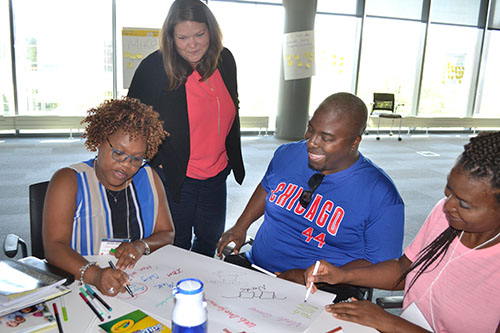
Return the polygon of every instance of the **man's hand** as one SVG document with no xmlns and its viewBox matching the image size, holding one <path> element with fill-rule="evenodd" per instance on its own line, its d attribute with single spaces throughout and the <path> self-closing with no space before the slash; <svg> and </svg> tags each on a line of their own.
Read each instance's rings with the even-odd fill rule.
<svg viewBox="0 0 500 333">
<path fill-rule="evenodd" d="M 276 273 L 278 278 L 280 278 L 294 282 L 303 285 L 305 285 L 304 274 L 305 270 L 303 269 L 290 269 L 292 270 L 283 271 L 285 272 Z"/>
<path fill-rule="evenodd" d="M 240 249 L 245 242 L 246 238 L 246 229 L 242 230 L 235 225 L 222 234 L 221 238 L 217 245 L 217 256 L 222 259 L 222 252 L 227 245 L 231 242 L 235 242 L 234 251 L 233 249 L 234 254 L 238 254 Z"/>
</svg>

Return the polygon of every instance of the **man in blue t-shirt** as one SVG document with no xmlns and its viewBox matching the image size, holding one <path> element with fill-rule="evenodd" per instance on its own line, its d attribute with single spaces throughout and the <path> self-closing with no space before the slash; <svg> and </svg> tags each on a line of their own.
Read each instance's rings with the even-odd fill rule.
<svg viewBox="0 0 500 333">
<path fill-rule="evenodd" d="M 276 151 L 264 176 L 235 225 L 223 234 L 218 245 L 218 255 L 231 240 L 235 243 L 234 255 L 227 257 L 226 261 L 248 267 L 254 264 L 272 272 L 277 272 L 278 276 L 304 285 L 303 271 L 321 258 L 337 266 L 355 267 L 401 257 L 404 232 L 404 203 L 390 177 L 357 150 L 366 126 L 368 111 L 363 101 L 350 93 L 337 93 L 326 98 L 316 110 L 307 127 L 305 140 L 282 145 Z M 264 220 L 258 231 L 251 249 L 248 253 L 239 254 L 239 250 L 245 240 L 248 227 L 264 214 Z"/>
</svg>

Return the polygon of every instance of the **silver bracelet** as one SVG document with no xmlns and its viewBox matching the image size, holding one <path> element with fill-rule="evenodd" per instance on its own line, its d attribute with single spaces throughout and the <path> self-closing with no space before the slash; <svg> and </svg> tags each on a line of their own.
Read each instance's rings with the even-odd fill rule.
<svg viewBox="0 0 500 333">
<path fill-rule="evenodd" d="M 149 245 L 145 240 L 141 239 L 138 240 L 143 243 L 145 247 L 145 250 L 143 254 L 145 255 L 149 255 L 151 252 L 150 246 Z"/>
<path fill-rule="evenodd" d="M 88 262 L 87 264 L 83 266 L 79 269 L 81 273 L 80 276 L 80 285 L 83 285 L 84 283 L 83 279 L 86 271 L 90 266 L 97 265 L 97 262 L 95 261 L 91 261 L 93 262 Z"/>
</svg>

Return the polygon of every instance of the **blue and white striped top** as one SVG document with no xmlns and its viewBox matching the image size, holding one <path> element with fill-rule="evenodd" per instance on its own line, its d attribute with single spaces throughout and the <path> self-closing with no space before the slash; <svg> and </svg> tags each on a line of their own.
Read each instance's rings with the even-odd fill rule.
<svg viewBox="0 0 500 333">
<path fill-rule="evenodd" d="M 73 229 L 71 241 L 71 247 L 82 255 L 98 255 L 102 239 L 111 238 L 116 238 L 113 230 L 112 213 L 105 188 L 97 178 L 94 167 L 94 159 L 68 166 L 76 171 L 78 186 L 76 209 L 73 221 Z M 138 226 L 140 239 L 149 237 L 153 232 L 158 213 L 158 195 L 154 186 L 153 169 L 148 165 L 144 165 L 133 177 L 126 190 L 131 194 L 131 206 L 129 211 L 136 215 L 129 221 L 135 221 Z"/>
</svg>

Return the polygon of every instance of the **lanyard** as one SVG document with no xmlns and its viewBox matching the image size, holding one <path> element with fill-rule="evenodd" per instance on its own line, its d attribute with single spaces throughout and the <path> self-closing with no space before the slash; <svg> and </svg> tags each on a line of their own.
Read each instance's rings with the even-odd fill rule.
<svg viewBox="0 0 500 333">
<path fill-rule="evenodd" d="M 432 300 L 432 293 L 433 287 L 436 282 L 440 277 L 443 272 L 447 267 L 451 263 L 479 248 L 484 246 L 493 241 L 500 236 L 500 232 L 495 235 L 495 236 L 484 242 L 454 258 L 452 258 L 458 245 L 461 241 L 464 231 L 462 231 L 458 239 L 448 260 L 426 291 L 420 297 L 417 302 L 419 303 L 425 294 L 429 291 L 429 300 L 432 323 L 433 330 L 436 331 L 433 309 Z"/>
</svg>

